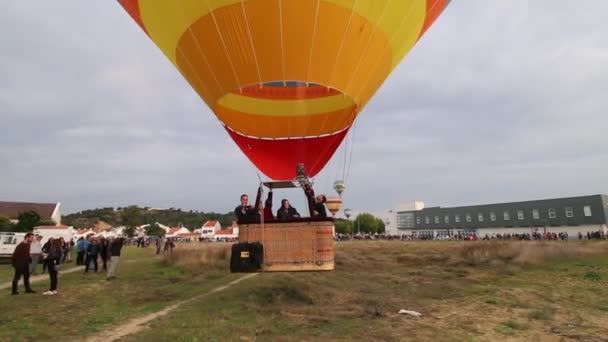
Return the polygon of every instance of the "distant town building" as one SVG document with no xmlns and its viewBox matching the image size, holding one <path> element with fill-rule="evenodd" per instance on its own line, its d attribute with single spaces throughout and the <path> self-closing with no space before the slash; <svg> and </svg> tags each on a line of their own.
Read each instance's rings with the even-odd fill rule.
<svg viewBox="0 0 608 342">
<path fill-rule="evenodd" d="M 208 220 L 210 221 L 207 221 L 202 225 L 200 229 L 195 230 L 195 232 L 199 232 L 202 238 L 213 238 L 218 231 L 222 230 L 221 224 L 217 221 L 213 220 Z"/>
<path fill-rule="evenodd" d="M 214 236 L 211 238 L 217 241 L 231 241 L 238 238 L 239 228 L 238 229 L 238 224 L 235 223 L 237 222 L 233 222 L 233 224 L 231 228 L 227 229 L 223 229 L 215 232 Z"/>
<path fill-rule="evenodd" d="M 556 233 L 565 232 L 572 236 L 582 233 L 601 230 L 605 232 L 608 228 L 608 195 L 593 195 L 585 196 L 492 204 L 452 207 L 419 207 L 398 211 L 394 214 L 398 234 L 409 234 L 415 232 L 425 235 L 432 235 L 436 237 L 449 236 L 459 233 L 467 235 L 473 233 L 482 238 L 487 234 L 515 234 L 539 232 L 552 232 Z"/>
<path fill-rule="evenodd" d="M 61 224 L 62 215 L 61 214 L 60 203 L 45 203 L 23 202 L 18 202 L 0 201 L 0 215 L 9 218 L 13 223 L 17 223 L 19 214 L 28 211 L 33 211 L 40 215 L 42 220 L 52 220 L 57 224 Z"/>
<path fill-rule="evenodd" d="M 372 213 L 377 217 L 383 220 L 385 227 L 385 234 L 396 235 L 402 234 L 398 227 L 404 224 L 403 220 L 407 218 L 403 215 L 398 215 L 398 213 L 421 210 L 424 209 L 424 202 L 418 201 L 413 201 L 409 202 L 404 202 L 399 204 L 396 209 L 386 212 Z"/>
<path fill-rule="evenodd" d="M 186 228 L 184 227 L 172 227 L 167 233 L 165 236 L 168 237 L 177 237 L 181 235 L 189 235 L 193 233 Z"/>
</svg>

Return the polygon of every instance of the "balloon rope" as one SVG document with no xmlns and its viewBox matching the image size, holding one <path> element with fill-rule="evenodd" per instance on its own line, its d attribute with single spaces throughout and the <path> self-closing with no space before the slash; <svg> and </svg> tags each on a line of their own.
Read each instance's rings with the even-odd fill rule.
<svg viewBox="0 0 608 342">
<path fill-rule="evenodd" d="M 263 259 L 266 260 L 266 252 L 267 248 L 265 247 L 266 243 L 265 236 L 264 212 L 263 206 L 262 209 L 262 213 L 257 212 L 260 214 L 260 224 L 262 239 Z M 263 183 L 260 173 L 256 170 L 257 175 L 260 182 L 259 186 L 261 190 L 260 199 L 261 202 L 264 194 Z M 258 204 L 257 202 L 254 206 L 254 209 Z M 256 201 L 257 199 L 257 194 L 256 196 Z M 260 208 L 259 206 L 258 211 Z"/>
<path fill-rule="evenodd" d="M 355 75 L 357 75 L 362 62 L 364 57 L 367 53 L 372 41 L 372 40 L 376 33 L 378 27 L 381 27 L 381 24 L 385 17 L 386 11 L 390 4 L 393 0 L 386 1 L 380 16 L 376 25 L 373 25 L 372 32 L 369 37 L 362 52 L 359 57 L 357 64 L 353 72 L 350 73 L 349 79 L 344 88 L 347 93 L 350 85 L 353 80 Z"/>
<path fill-rule="evenodd" d="M 357 124 L 355 119 L 351 133 L 351 147 L 349 160 L 347 169 L 344 181 L 346 185 L 349 176 L 350 170 L 353 157 L 353 152 L 355 144 L 355 140 Z"/>
<path fill-rule="evenodd" d="M 262 79 L 259 65 L 255 48 L 251 32 L 250 25 L 247 12 L 245 6 L 244 1 L 246 0 L 241 0 L 241 6 L 243 14 L 246 24 L 247 28 L 247 32 L 249 39 L 250 45 L 252 50 L 258 76 L 260 87 L 262 87 Z"/>
<path fill-rule="evenodd" d="M 344 149 L 344 143 L 341 147 L 340 145 L 340 150 L 337 154 L 336 152 L 335 164 L 334 162 L 335 168 L 335 174 L 334 181 L 339 179 L 340 173 L 339 157 L 339 153 L 343 151 Z M 333 183 L 330 185 L 333 186 Z"/>
<path fill-rule="evenodd" d="M 231 58 L 228 51 L 226 43 L 220 30 L 215 16 L 214 11 L 209 4 L 209 0 L 206 0 L 206 3 L 217 31 L 221 42 L 228 61 L 236 81 L 239 87 L 239 91 L 242 93 L 241 83 L 239 79 L 235 68 Z"/>
<path fill-rule="evenodd" d="M 312 62 L 312 57 L 314 44 L 316 33 L 318 20 L 319 12 L 320 0 L 317 0 L 317 2 L 315 18 L 311 40 L 311 44 L 309 54 L 308 63 L 306 73 L 306 82 L 307 86 L 309 85 L 310 81 L 310 66 Z"/>
<path fill-rule="evenodd" d="M 352 123 L 347 136 L 345 137 L 346 141 L 346 147 L 348 144 L 348 140 L 350 137 L 351 153 L 351 157 L 352 159 L 353 139 L 353 134 L 352 130 L 354 129 L 355 122 L 357 114 L 361 111 L 358 107 L 352 110 L 352 118 L 350 119 Z M 347 151 L 345 151 L 345 163 L 343 171 L 342 180 L 345 186 L 347 184 L 346 183 L 348 175 L 348 171 L 350 167 L 350 161 L 348 164 L 348 169 L 346 166 L 346 158 Z"/>
<path fill-rule="evenodd" d="M 342 171 L 342 176 L 341 180 L 344 182 L 345 181 L 345 177 L 346 171 L 347 161 L 349 141 L 348 136 L 346 136 L 345 141 L 344 155 Z"/>
</svg>

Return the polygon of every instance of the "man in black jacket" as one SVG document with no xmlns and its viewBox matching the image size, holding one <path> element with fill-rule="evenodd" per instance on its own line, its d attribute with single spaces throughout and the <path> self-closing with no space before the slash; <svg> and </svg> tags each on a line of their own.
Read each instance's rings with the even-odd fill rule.
<svg viewBox="0 0 608 342">
<path fill-rule="evenodd" d="M 12 284 L 12 295 L 18 295 L 18 282 L 22 275 L 24 279 L 24 285 L 27 293 L 35 293 L 30 286 L 29 280 L 30 272 L 29 274 L 30 254 L 30 246 L 32 242 L 34 237 L 33 233 L 27 233 L 24 239 L 15 249 L 13 253 L 11 261 L 13 266 L 15 270 L 14 276 Z"/>
<path fill-rule="evenodd" d="M 242 194 L 240 198 L 241 202 L 241 205 L 237 206 L 234 211 L 235 215 L 237 219 L 237 222 L 258 221 L 260 220 L 260 214 L 259 210 L 261 207 L 261 203 L 260 201 L 262 192 L 262 188 L 260 186 L 256 199 L 255 206 L 248 205 L 248 195 Z"/>
<path fill-rule="evenodd" d="M 281 207 L 277 212 L 277 219 L 280 220 L 286 220 L 296 218 L 300 218 L 300 215 L 295 208 L 292 207 L 287 199 L 283 199 L 281 202 Z"/>
</svg>

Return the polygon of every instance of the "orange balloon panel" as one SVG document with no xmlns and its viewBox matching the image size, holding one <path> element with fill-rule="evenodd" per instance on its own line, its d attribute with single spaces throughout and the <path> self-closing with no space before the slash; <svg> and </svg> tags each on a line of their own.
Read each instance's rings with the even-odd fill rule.
<svg viewBox="0 0 608 342">
<path fill-rule="evenodd" d="M 272 148 L 271 140 L 295 140 L 287 146 L 298 147 L 299 157 L 311 176 L 322 169 L 342 140 L 341 136 L 350 128 L 357 115 L 392 71 L 446 7 L 448 0 L 171 0 L 118 0 L 134 20 L 160 48 L 229 131 L 234 140 L 256 166 L 274 178 L 291 179 L 294 173 L 296 160 L 280 156 L 269 165 L 262 165 L 255 153 L 262 153 L 259 148 Z M 334 136 L 327 145 L 329 155 L 323 151 L 323 164 L 305 165 L 311 162 L 306 153 L 319 154 L 319 144 L 310 139 Z M 264 140 L 254 154 L 243 145 L 246 141 L 251 146 L 251 139 Z M 304 151 L 313 144 L 314 150 Z M 274 153 L 270 150 L 263 155 Z"/>
</svg>

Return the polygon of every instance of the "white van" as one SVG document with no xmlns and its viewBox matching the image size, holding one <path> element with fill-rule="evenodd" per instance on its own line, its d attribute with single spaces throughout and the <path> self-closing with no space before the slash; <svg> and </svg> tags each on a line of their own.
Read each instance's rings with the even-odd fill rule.
<svg viewBox="0 0 608 342">
<path fill-rule="evenodd" d="M 0 258 L 11 258 L 14 251 L 16 247 L 19 243 L 23 241 L 26 233 L 10 232 L 0 232 Z"/>
</svg>

